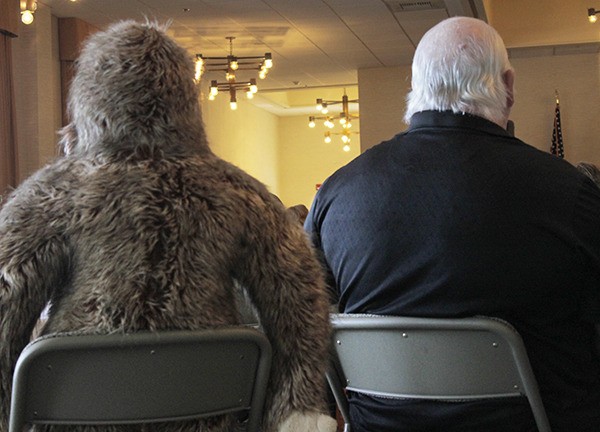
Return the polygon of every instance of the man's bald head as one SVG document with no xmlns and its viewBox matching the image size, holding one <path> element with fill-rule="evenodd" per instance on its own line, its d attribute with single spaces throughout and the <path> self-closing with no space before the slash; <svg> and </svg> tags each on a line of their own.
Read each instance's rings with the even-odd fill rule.
<svg viewBox="0 0 600 432">
<path fill-rule="evenodd" d="M 454 17 L 443 21 L 429 30 L 422 38 L 416 50 L 412 67 L 412 90 L 409 95 L 405 119 L 408 123 L 414 113 L 425 110 L 452 111 L 456 113 L 469 113 L 483 117 L 504 127 L 508 119 L 508 115 L 513 102 L 513 73 L 503 41 L 493 28 L 481 20 L 465 17 Z"/>
</svg>

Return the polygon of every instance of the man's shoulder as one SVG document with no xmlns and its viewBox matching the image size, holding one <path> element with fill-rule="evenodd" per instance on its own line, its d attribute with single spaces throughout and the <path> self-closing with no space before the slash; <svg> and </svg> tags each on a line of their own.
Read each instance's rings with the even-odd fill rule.
<svg viewBox="0 0 600 432">
<path fill-rule="evenodd" d="M 382 141 L 375 145 L 367 149 L 341 169 L 343 172 L 345 168 L 351 169 L 368 165 L 377 164 L 388 159 L 391 153 L 401 145 L 406 132 L 402 132 L 389 139 Z"/>
</svg>

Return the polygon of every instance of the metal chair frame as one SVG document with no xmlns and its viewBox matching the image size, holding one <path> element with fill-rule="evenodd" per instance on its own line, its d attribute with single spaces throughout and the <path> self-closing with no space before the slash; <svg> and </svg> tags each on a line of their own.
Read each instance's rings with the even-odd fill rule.
<svg viewBox="0 0 600 432">
<path fill-rule="evenodd" d="M 9 432 L 20 432 L 25 424 L 95 425 L 147 423 L 182 421 L 230 413 L 247 413 L 246 427 L 248 432 L 256 432 L 259 428 L 271 364 L 271 347 L 265 335 L 254 329 L 237 327 L 211 330 L 187 331 L 144 332 L 129 334 L 91 335 L 56 334 L 41 337 L 29 344 L 20 355 L 14 372 L 9 428 Z"/>
<path fill-rule="evenodd" d="M 344 431 L 349 432 L 351 427 L 349 418 L 348 403 L 344 392 L 348 390 L 379 397 L 408 398 L 453 401 L 522 396 L 527 398 L 540 432 L 550 432 L 550 427 L 535 378 L 521 337 L 509 323 L 495 318 L 483 317 L 448 319 L 400 317 L 348 314 L 334 314 L 331 318 L 333 329 L 333 345 L 332 366 L 327 378 L 344 421 Z"/>
</svg>

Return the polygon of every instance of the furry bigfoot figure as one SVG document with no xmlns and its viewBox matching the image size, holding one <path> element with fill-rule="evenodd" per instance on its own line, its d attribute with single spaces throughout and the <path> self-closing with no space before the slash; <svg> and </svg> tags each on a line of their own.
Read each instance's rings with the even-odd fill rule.
<svg viewBox="0 0 600 432">
<path fill-rule="evenodd" d="M 11 379 L 17 357 L 28 342 L 36 320 L 48 302 L 52 303 L 44 333 L 60 332 L 105 333 L 208 328 L 239 323 L 233 292 L 234 282 L 244 286 L 259 313 L 261 323 L 273 347 L 273 363 L 262 427 L 262 431 L 335 431 L 335 421 L 325 415 L 324 378 L 329 343 L 328 302 L 320 266 L 301 227 L 261 183 L 213 154 L 209 149 L 200 113 L 192 59 L 158 25 L 125 21 L 92 36 L 82 49 L 68 104 L 72 122 L 63 132 L 62 142 L 66 155 L 38 171 L 13 192 L 0 212 L 0 432 L 6 432 L 10 401 Z M 225 432 L 233 429 L 233 421 L 228 415 L 203 420 L 143 427 L 85 427 L 68 430 L 104 431 L 139 430 Z M 60 430 L 54 427 L 39 427 L 35 430 Z"/>
</svg>

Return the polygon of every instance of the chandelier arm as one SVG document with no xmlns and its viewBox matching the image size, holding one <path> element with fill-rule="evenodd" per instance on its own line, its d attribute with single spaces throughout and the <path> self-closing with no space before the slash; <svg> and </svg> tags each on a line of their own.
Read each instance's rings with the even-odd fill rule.
<svg viewBox="0 0 600 432">
<path fill-rule="evenodd" d="M 207 60 L 227 60 L 228 57 L 208 57 L 200 55 L 202 59 Z"/>
<path fill-rule="evenodd" d="M 244 60 L 264 60 L 265 58 L 265 56 L 239 56 L 238 59 L 239 60 L 243 59 Z"/>
<path fill-rule="evenodd" d="M 259 68 L 255 66 L 256 67 L 239 67 L 238 70 L 255 70 L 259 69 Z"/>
<path fill-rule="evenodd" d="M 231 88 L 238 88 L 236 89 L 249 88 L 252 84 L 249 82 L 236 82 L 234 83 L 217 83 L 216 86 L 219 90 L 228 90 Z"/>
</svg>

